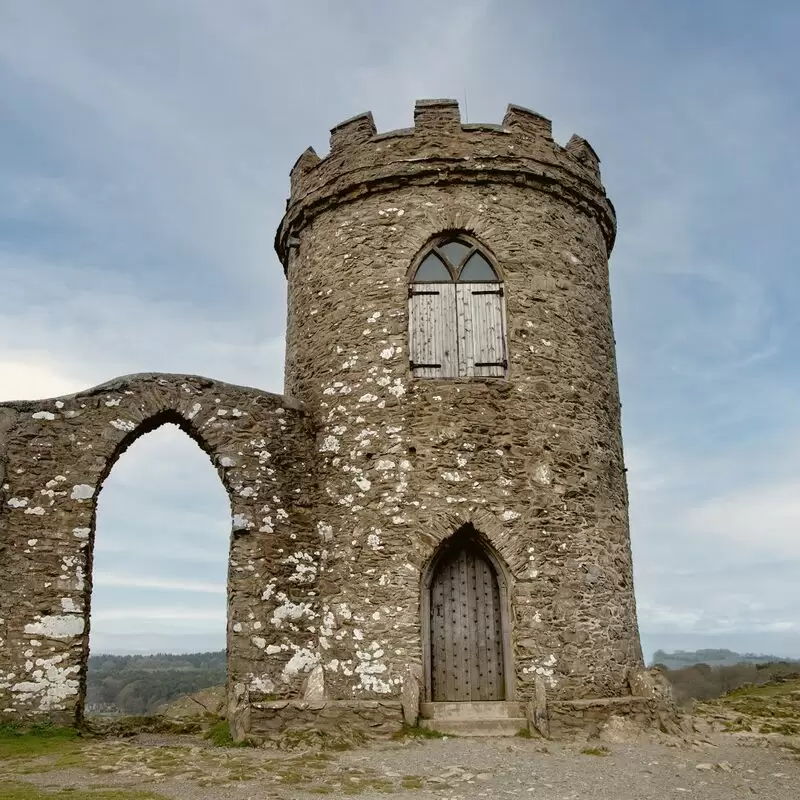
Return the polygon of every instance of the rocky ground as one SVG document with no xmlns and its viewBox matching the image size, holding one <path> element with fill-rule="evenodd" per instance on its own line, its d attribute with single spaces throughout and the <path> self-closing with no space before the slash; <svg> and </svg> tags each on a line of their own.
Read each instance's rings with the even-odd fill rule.
<svg viewBox="0 0 800 800">
<path fill-rule="evenodd" d="M 800 719 L 800 686 L 786 686 L 733 695 L 698 707 L 692 724 L 685 725 L 686 735 L 675 737 L 631 731 L 623 722 L 591 740 L 555 743 L 538 739 L 410 738 L 342 751 L 289 751 L 220 747 L 197 735 L 142 734 L 127 738 L 78 739 L 70 737 L 0 739 L 0 800 L 154 800 L 251 800 L 361 797 L 365 800 L 390 796 L 403 800 L 482 798 L 507 798 L 643 800 L 686 796 L 725 800 L 757 796 L 778 800 L 796 800 L 800 795 Z"/>
</svg>

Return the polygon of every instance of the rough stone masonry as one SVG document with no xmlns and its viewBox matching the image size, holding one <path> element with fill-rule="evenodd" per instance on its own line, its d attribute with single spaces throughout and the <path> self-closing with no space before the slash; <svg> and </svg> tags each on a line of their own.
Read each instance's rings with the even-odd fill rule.
<svg viewBox="0 0 800 800">
<path fill-rule="evenodd" d="M 291 171 L 291 195 L 275 243 L 289 283 L 285 397 L 194 376 L 152 374 L 127 376 L 69 397 L 0 404 L 0 712 L 17 717 L 80 721 L 85 688 L 96 502 L 105 478 L 121 453 L 140 436 L 167 422 L 178 424 L 209 455 L 230 497 L 232 518 L 227 631 L 229 712 L 240 737 L 252 727 L 288 726 L 293 707 L 325 713 L 326 701 L 376 725 L 398 723 L 401 697 L 437 698 L 431 688 L 431 663 L 453 644 L 431 641 L 438 558 L 456 534 L 484 553 L 503 624 L 495 630 L 503 699 L 526 701 L 544 686 L 551 701 L 630 696 L 630 674 L 642 667 L 635 609 L 608 270 L 616 223 L 591 146 L 576 135 L 563 147 L 552 141 L 550 121 L 529 110 L 510 105 L 501 125 L 462 124 L 455 100 L 418 101 L 412 129 L 377 134 L 370 113 L 355 117 L 332 129 L 330 154 L 321 159 L 309 148 Z M 490 259 L 502 285 L 505 371 L 501 377 L 415 378 L 409 355 L 409 281 L 428 245 L 444 236 L 467 236 Z M 478 638 L 485 636 L 478 611 L 465 609 Z"/>
</svg>

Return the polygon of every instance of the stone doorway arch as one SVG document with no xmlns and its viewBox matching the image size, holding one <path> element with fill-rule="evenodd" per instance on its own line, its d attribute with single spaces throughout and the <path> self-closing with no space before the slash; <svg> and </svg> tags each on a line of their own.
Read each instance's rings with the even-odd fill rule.
<svg viewBox="0 0 800 800">
<path fill-rule="evenodd" d="M 428 702 L 463 702 L 500 701 L 512 699 L 514 692 L 513 667 L 510 632 L 507 571 L 495 550 L 472 524 L 466 523 L 438 546 L 423 574 L 421 608 L 424 696 Z"/>
</svg>

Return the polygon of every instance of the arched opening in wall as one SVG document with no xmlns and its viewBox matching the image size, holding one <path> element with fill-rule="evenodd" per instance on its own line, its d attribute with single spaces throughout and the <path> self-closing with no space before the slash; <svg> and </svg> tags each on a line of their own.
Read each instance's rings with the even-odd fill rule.
<svg viewBox="0 0 800 800">
<path fill-rule="evenodd" d="M 465 525 L 439 547 L 424 575 L 422 591 L 423 635 L 423 652 L 427 699 L 434 702 L 462 702 L 495 701 L 510 699 L 513 689 L 510 679 L 510 662 L 506 578 L 498 558 L 473 525 Z"/>
<path fill-rule="evenodd" d="M 98 496 L 92 533 L 86 596 L 90 625 L 89 652 L 84 714 L 147 714 L 176 698 L 212 686 L 224 687 L 226 664 L 227 579 L 230 544 L 231 519 L 229 497 L 207 454 L 166 414 L 130 435 L 135 439 L 111 464 Z"/>
</svg>

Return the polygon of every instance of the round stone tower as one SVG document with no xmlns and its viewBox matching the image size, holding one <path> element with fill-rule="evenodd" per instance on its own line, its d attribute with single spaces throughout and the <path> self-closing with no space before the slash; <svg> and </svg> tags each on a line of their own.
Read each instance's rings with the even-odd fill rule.
<svg viewBox="0 0 800 800">
<path fill-rule="evenodd" d="M 289 280 L 285 392 L 304 403 L 317 428 L 317 496 L 307 500 L 319 538 L 316 621 L 309 625 L 308 653 L 323 666 L 326 696 L 341 699 L 395 698 L 412 675 L 420 680 L 423 697 L 432 701 L 525 700 L 543 686 L 554 700 L 627 694 L 626 673 L 642 663 L 636 619 L 608 271 L 615 230 L 615 213 L 601 182 L 597 156 L 586 141 L 574 135 L 564 148 L 553 141 L 550 121 L 524 108 L 509 106 L 502 125 L 462 124 L 455 100 L 427 100 L 416 103 L 413 128 L 377 135 L 371 113 L 355 117 L 333 128 L 329 155 L 322 160 L 309 148 L 291 172 L 291 195 L 275 244 Z"/>
</svg>

